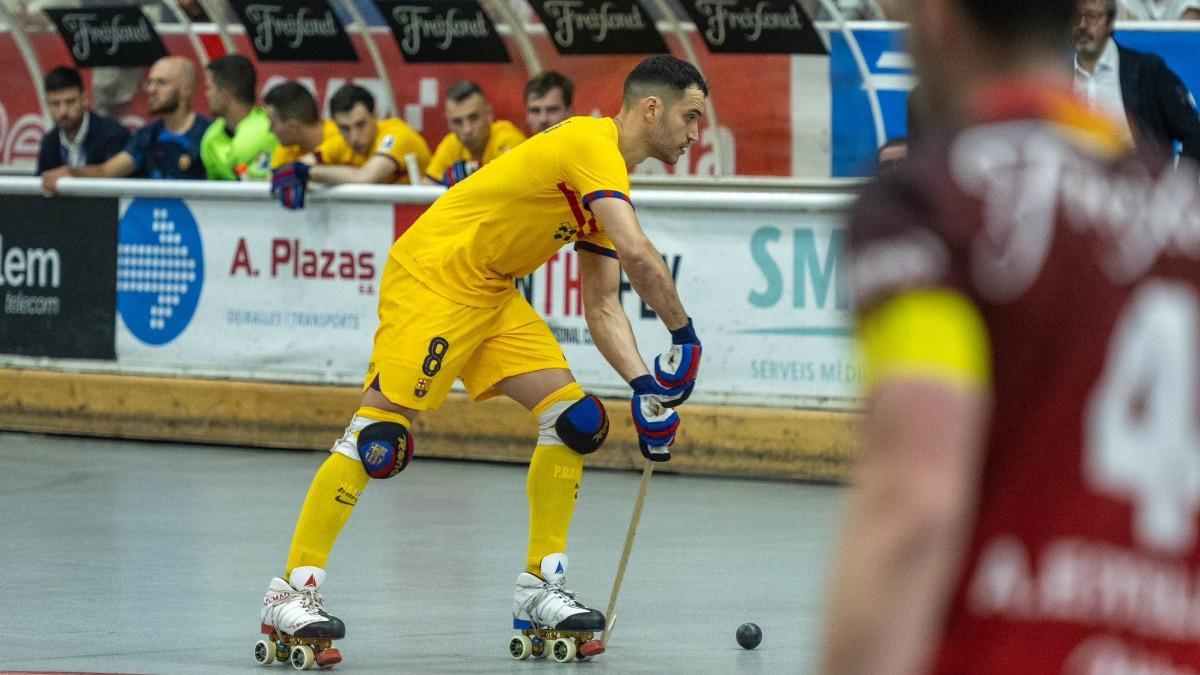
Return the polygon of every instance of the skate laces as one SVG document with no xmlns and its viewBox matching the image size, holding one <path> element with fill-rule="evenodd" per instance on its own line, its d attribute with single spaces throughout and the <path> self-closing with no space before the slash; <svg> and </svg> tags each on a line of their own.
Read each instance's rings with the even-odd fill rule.
<svg viewBox="0 0 1200 675">
<path fill-rule="evenodd" d="M 316 589 L 295 590 L 294 593 L 300 597 L 300 604 L 302 608 L 318 614 L 323 612 L 323 596 L 318 593 Z"/>
<path fill-rule="evenodd" d="M 536 618 L 534 612 L 537 609 L 556 599 L 562 604 L 568 607 L 583 609 L 583 605 L 576 599 L 576 594 L 559 585 L 543 582 L 540 591 L 534 594 L 522 605 L 525 612 L 532 618 Z"/>
</svg>

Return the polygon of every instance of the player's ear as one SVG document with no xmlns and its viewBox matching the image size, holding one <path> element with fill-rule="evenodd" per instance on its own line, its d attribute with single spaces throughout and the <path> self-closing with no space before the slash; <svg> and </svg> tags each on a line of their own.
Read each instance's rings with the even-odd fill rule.
<svg viewBox="0 0 1200 675">
<path fill-rule="evenodd" d="M 644 118 L 648 122 L 654 122 L 657 118 L 663 114 L 664 110 L 662 98 L 652 95 L 643 99 L 640 104 Z"/>
</svg>

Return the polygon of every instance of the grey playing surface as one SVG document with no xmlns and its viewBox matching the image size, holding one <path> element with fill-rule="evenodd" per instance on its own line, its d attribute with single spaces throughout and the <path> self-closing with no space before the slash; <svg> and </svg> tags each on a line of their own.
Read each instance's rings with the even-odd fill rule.
<svg viewBox="0 0 1200 675">
<path fill-rule="evenodd" d="M 616 611 L 618 618 L 607 653 L 589 663 L 517 662 L 508 657 L 513 582 L 523 566 L 528 523 L 524 467 L 417 459 L 405 474 L 370 484 L 334 550 L 324 591 L 327 610 L 346 621 L 348 636 L 337 643 L 345 658 L 333 673 L 805 673 L 813 668 L 833 534 L 840 514 L 842 489 L 827 486 L 684 477 L 655 472 Z M 258 608 L 270 577 L 281 574 L 299 506 L 324 453 L 275 451 L 0 433 L 0 592 L 6 617 L 0 623 L 0 670 L 156 673 L 294 672 L 288 665 L 257 666 L 251 658 L 258 627 Z M 568 584 L 587 605 L 603 609 L 607 603 L 641 474 L 632 472 L 586 471 L 570 537 Z M 761 625 L 765 639 L 755 651 L 742 650 L 734 640 L 737 627 L 748 620 Z"/>
</svg>

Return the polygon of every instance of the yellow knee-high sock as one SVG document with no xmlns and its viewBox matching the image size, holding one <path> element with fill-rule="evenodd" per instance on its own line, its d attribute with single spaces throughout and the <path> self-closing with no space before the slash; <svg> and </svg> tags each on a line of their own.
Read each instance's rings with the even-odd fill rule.
<svg viewBox="0 0 1200 675">
<path fill-rule="evenodd" d="M 298 520 L 289 552 L 285 576 L 286 579 L 295 567 L 311 565 L 324 568 L 335 541 L 350 515 L 369 479 L 361 462 L 335 451 L 331 453 L 316 474 L 307 495 Z M 401 415 L 371 408 L 360 408 L 351 426 L 365 425 L 373 421 L 394 421 L 410 427 L 408 420 Z"/>
<path fill-rule="evenodd" d="M 527 553 L 527 571 L 540 577 L 540 562 L 546 555 L 565 551 L 568 532 L 578 494 L 584 462 L 581 454 L 563 445 L 538 445 L 534 451 L 527 477 L 527 491 L 530 507 L 530 535 Z M 532 411 L 535 416 L 540 416 L 555 403 L 572 402 L 584 397 L 584 390 L 576 383 L 571 383 L 543 399 Z"/>
<path fill-rule="evenodd" d="M 285 577 L 289 578 L 292 568 L 309 565 L 324 568 L 337 536 L 348 519 L 369 478 L 360 462 L 333 451 L 318 471 L 306 496 L 290 547 Z"/>
</svg>

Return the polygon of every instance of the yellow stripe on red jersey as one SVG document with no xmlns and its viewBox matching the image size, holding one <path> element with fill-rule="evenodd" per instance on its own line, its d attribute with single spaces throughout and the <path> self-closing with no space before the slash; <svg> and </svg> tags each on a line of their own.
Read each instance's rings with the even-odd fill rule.
<svg viewBox="0 0 1200 675">
<path fill-rule="evenodd" d="M 928 289 L 904 292 L 869 310 L 860 317 L 858 325 L 859 347 L 867 375 L 866 394 L 880 383 L 891 379 L 910 377 L 937 380 L 967 389 L 991 384 L 991 348 L 987 331 L 979 311 L 971 301 L 958 292 L 944 289 Z"/>
<path fill-rule="evenodd" d="M 576 243 L 577 248 L 616 257 L 615 248 L 602 226 L 590 212 L 590 206 L 597 198 L 629 199 L 629 174 L 618 146 L 618 129 L 611 118 L 574 117 L 528 140 L 488 164 L 443 194 L 393 246 L 390 255 L 432 290 L 468 306 L 487 307 L 500 305 L 515 290 L 513 279 L 531 274 L 567 243 Z"/>
</svg>

